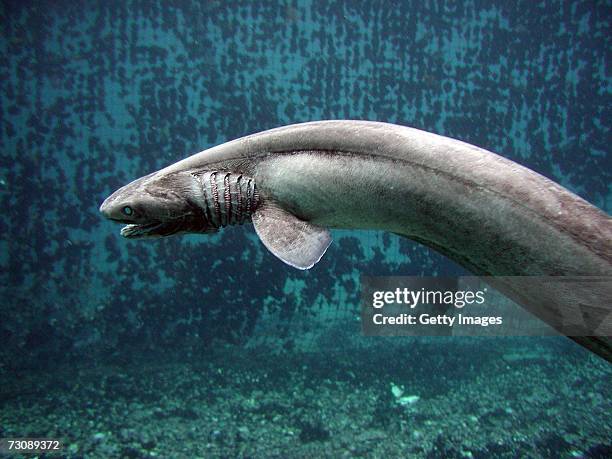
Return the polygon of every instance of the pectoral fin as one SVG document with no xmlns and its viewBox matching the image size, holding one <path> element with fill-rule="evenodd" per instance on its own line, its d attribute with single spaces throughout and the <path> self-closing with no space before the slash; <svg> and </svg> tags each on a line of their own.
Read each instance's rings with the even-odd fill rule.
<svg viewBox="0 0 612 459">
<path fill-rule="evenodd" d="M 332 241 L 331 235 L 327 229 L 302 220 L 277 206 L 268 204 L 253 213 L 252 219 L 256 232 L 264 245 L 277 257 L 287 264 L 299 269 L 309 269 L 320 260 Z"/>
</svg>

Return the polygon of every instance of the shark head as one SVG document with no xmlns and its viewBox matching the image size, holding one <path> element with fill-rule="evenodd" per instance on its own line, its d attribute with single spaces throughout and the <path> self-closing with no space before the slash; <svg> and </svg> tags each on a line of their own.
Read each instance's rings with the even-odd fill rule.
<svg viewBox="0 0 612 459">
<path fill-rule="evenodd" d="M 201 208 L 194 200 L 194 193 L 195 181 L 193 176 L 187 172 L 176 172 L 171 174 L 164 174 L 154 173 L 138 179 L 124 186 L 116 191 L 105 200 L 100 207 L 100 212 L 107 218 L 116 222 L 125 224 L 121 231 L 121 235 L 127 238 L 147 238 L 164 237 L 176 234 L 187 233 L 209 233 L 217 231 L 216 227 L 210 225 Z"/>
</svg>

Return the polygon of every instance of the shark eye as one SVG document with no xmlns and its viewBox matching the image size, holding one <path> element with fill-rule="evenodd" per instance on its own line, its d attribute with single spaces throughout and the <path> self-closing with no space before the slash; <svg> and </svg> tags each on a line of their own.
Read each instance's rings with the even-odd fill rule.
<svg viewBox="0 0 612 459">
<path fill-rule="evenodd" d="M 122 213 L 127 216 L 129 216 L 133 215 L 133 209 L 129 206 L 124 206 L 122 209 Z"/>
</svg>

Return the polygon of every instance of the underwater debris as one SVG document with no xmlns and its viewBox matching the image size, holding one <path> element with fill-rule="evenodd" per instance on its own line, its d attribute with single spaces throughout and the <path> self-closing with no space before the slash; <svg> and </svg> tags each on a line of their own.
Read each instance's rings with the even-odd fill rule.
<svg viewBox="0 0 612 459">
<path fill-rule="evenodd" d="M 408 406 L 414 404 L 421 398 L 417 395 L 404 395 L 404 386 L 399 386 L 391 382 L 391 391 L 395 399 L 396 403 L 402 406 Z"/>
</svg>

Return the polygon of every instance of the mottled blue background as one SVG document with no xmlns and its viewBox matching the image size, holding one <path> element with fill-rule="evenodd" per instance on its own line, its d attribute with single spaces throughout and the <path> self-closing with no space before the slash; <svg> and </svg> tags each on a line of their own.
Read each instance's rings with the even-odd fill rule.
<svg viewBox="0 0 612 459">
<path fill-rule="evenodd" d="M 125 359 L 146 351 L 202 352 L 214 339 L 247 342 L 264 307 L 281 320 L 314 307 L 356 311 L 359 274 L 452 274 L 461 270 L 435 253 L 394 236 L 368 233 L 335 233 L 336 242 L 312 272 L 293 271 L 264 250 L 249 227 L 225 230 L 219 236 L 176 238 L 153 242 L 121 240 L 117 226 L 103 220 L 96 210 L 104 197 L 124 183 L 202 149 L 246 134 L 294 122 L 333 118 L 371 119 L 409 125 L 453 137 L 493 150 L 556 180 L 608 212 L 612 209 L 612 166 L 609 143 L 612 104 L 610 2 L 352 1 L 247 1 L 243 2 L 155 1 L 44 2 L 8 1 L 0 2 L 0 235 L 0 364 L 4 370 L 113 356 Z"/>
</svg>

